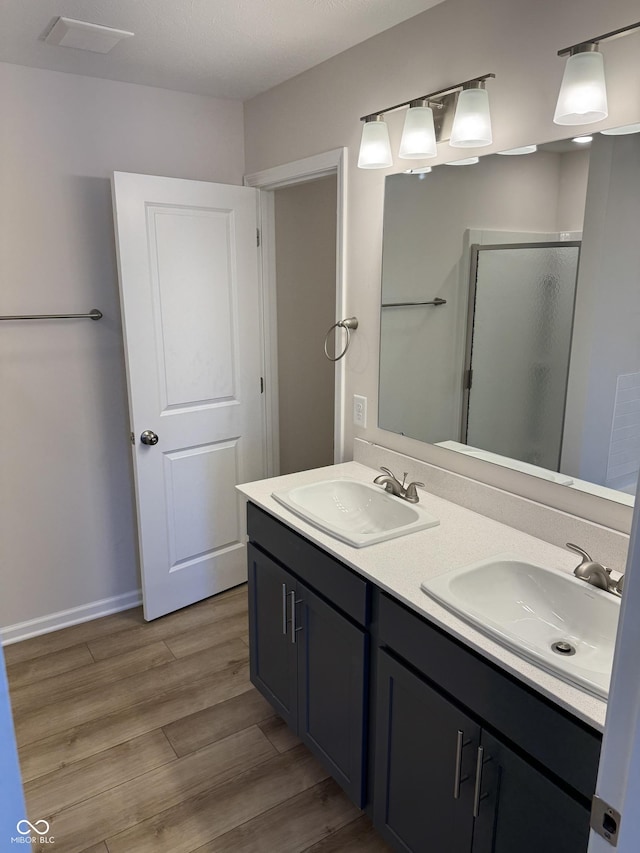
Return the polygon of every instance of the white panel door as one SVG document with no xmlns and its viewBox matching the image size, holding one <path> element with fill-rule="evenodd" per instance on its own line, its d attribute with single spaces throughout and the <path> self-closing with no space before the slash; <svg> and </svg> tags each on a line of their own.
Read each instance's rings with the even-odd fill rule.
<svg viewBox="0 0 640 853">
<path fill-rule="evenodd" d="M 150 620 L 246 581 L 244 502 L 236 495 L 234 484 L 263 477 L 264 436 L 261 388 L 261 321 L 256 238 L 256 190 L 245 187 L 114 172 L 113 195 L 128 383 L 145 619 Z M 146 430 L 153 434 L 147 437 L 156 444 L 142 443 Z"/>
</svg>

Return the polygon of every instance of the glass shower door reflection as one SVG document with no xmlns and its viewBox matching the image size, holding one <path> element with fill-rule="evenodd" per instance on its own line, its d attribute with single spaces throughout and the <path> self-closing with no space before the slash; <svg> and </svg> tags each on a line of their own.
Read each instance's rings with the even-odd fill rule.
<svg viewBox="0 0 640 853">
<path fill-rule="evenodd" d="M 580 243 L 562 243 L 474 246 L 472 252 L 470 307 L 473 313 L 467 345 L 468 386 L 462 428 L 462 439 L 466 444 L 556 471 L 560 464 Z"/>
</svg>

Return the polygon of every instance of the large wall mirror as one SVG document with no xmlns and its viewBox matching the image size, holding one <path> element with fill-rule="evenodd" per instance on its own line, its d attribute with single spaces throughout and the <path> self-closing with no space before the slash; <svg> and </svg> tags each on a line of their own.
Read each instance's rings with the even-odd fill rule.
<svg viewBox="0 0 640 853">
<path fill-rule="evenodd" d="M 584 141 L 569 140 L 541 145 L 535 151 L 511 156 L 493 154 L 466 165 L 438 165 L 428 173 L 404 173 L 386 177 L 385 193 L 380 354 L 379 427 L 627 504 L 633 503 L 640 466 L 640 133 L 621 135 L 596 134 Z"/>
</svg>

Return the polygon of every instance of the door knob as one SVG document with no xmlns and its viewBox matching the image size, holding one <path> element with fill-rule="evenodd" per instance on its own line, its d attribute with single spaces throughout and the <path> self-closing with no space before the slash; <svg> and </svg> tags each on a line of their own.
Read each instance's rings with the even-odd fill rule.
<svg viewBox="0 0 640 853">
<path fill-rule="evenodd" d="M 144 445 L 156 445 L 159 440 L 158 435 L 154 432 L 150 430 L 146 430 L 141 433 L 140 440 Z"/>
</svg>

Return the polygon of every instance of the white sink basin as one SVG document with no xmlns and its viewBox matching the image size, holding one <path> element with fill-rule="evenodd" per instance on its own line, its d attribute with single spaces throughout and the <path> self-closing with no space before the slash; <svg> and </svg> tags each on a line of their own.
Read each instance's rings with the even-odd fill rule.
<svg viewBox="0 0 640 853">
<path fill-rule="evenodd" d="M 437 525 L 439 521 L 418 505 L 412 504 L 388 494 L 379 486 L 345 478 L 318 482 L 273 493 L 274 499 L 314 526 L 355 547 L 363 547 Z"/>
<path fill-rule="evenodd" d="M 616 596 L 591 586 L 567 573 L 535 565 L 506 554 L 455 570 L 424 582 L 420 587 L 431 597 L 517 653 L 567 681 L 603 698 L 608 696 L 620 602 Z M 570 653 L 564 645 L 556 648 L 555 643 L 568 644 Z"/>
</svg>

